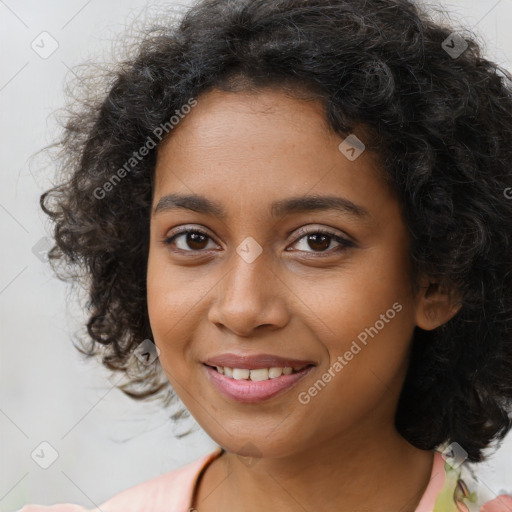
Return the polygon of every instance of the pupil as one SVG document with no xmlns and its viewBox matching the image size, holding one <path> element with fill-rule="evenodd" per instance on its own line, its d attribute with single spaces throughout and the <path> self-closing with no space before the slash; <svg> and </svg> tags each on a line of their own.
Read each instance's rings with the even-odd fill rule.
<svg viewBox="0 0 512 512">
<path fill-rule="evenodd" d="M 203 246 L 204 244 L 204 239 L 206 238 L 203 234 L 199 233 L 189 233 L 187 237 L 187 245 L 193 249 L 201 249 L 202 247 L 201 242 L 198 242 L 198 239 L 203 238 Z M 197 247 L 197 244 L 199 244 L 199 247 Z M 193 245 L 196 244 L 196 246 Z"/>
<path fill-rule="evenodd" d="M 311 234 L 308 238 L 308 242 L 311 248 L 314 249 L 324 250 L 328 248 L 330 244 L 329 240 L 328 240 L 330 237 L 326 235 L 320 234 Z M 311 245 L 311 242 L 316 243 L 320 243 L 320 247 L 315 247 Z M 319 242 L 319 239 L 323 239 L 322 242 Z"/>
</svg>

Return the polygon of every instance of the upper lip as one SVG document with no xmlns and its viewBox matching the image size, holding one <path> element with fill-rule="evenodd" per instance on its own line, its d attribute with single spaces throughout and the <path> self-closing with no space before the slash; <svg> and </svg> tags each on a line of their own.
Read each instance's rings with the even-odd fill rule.
<svg viewBox="0 0 512 512">
<path fill-rule="evenodd" d="M 295 359 L 268 354 L 243 355 L 239 355 L 232 353 L 224 353 L 210 358 L 203 362 L 205 365 L 244 369 L 253 369 L 277 367 L 288 367 L 297 368 L 309 365 L 314 365 L 315 363 L 309 360 L 303 360 Z"/>
</svg>

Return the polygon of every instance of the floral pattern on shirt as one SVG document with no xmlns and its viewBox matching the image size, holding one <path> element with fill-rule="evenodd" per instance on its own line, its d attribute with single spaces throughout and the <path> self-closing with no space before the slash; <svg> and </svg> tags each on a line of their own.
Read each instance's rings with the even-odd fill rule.
<svg viewBox="0 0 512 512">
<path fill-rule="evenodd" d="M 512 496 L 508 494 L 501 494 L 497 496 L 481 481 L 480 481 L 466 461 L 457 467 L 452 467 L 446 460 L 444 464 L 445 477 L 445 481 L 443 486 L 437 497 L 433 512 L 512 512 Z"/>
</svg>

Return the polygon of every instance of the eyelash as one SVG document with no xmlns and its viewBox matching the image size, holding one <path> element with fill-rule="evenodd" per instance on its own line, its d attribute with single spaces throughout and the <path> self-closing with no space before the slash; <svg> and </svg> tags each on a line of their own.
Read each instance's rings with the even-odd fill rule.
<svg viewBox="0 0 512 512">
<path fill-rule="evenodd" d="M 306 236 L 314 234 L 324 235 L 328 236 L 340 244 L 337 248 L 325 251 L 301 251 L 304 252 L 318 254 L 320 257 L 325 254 L 329 255 L 338 250 L 344 250 L 350 247 L 354 247 L 355 245 L 352 241 L 348 240 L 329 230 L 324 228 L 325 229 L 315 229 L 308 231 L 301 229 L 297 232 L 298 237 L 295 241 L 294 244 Z M 178 236 L 191 233 L 197 233 L 205 236 L 211 239 L 210 235 L 206 232 L 199 228 L 189 229 L 185 228 L 169 237 L 167 237 L 162 241 L 166 246 L 170 246 Z M 201 252 L 205 252 L 205 249 L 199 250 L 184 250 L 178 249 L 179 251 L 188 253 Z"/>
</svg>

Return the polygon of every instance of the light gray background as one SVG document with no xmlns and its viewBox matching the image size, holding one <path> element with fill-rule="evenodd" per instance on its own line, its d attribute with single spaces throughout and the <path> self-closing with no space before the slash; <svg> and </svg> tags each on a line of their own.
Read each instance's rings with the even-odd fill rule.
<svg viewBox="0 0 512 512">
<path fill-rule="evenodd" d="M 0 511 L 16 510 L 26 503 L 52 504 L 59 502 L 72 502 L 91 508 L 123 489 L 183 465 L 212 450 L 215 444 L 200 428 L 194 435 L 179 440 L 172 435 L 196 424 L 193 418 L 175 427 L 156 405 L 136 403 L 114 388 L 107 372 L 93 363 L 83 363 L 70 339 L 83 315 L 76 307 L 68 307 L 67 286 L 55 278 L 48 266 L 35 256 L 31 248 L 48 233 L 47 220 L 39 208 L 39 194 L 50 185 L 51 163 L 33 155 L 55 137 L 57 125 L 51 114 L 63 106 L 63 83 L 73 67 L 87 60 L 109 60 L 112 43 L 128 24 L 145 16 L 149 6 L 154 13 L 163 2 L 147 4 L 139 0 L 47 0 L 43 2 L 18 0 L 0 0 L 0 42 L 2 50 L 0 63 L 0 176 L 0 224 L 2 244 L 0 274 L 0 366 Z M 453 12 L 452 17 L 480 34 L 488 56 L 512 72 L 512 0 L 454 0 L 440 4 Z M 505 488 L 512 489 L 512 439 L 511 435 L 488 462 L 479 466 L 480 479 L 496 493 Z M 31 453 L 43 441 L 48 441 L 60 456 L 47 470 L 42 469 L 31 459 Z M 52 55 L 43 60 L 30 45 L 44 31 L 49 32 L 59 45 Z"/>
</svg>

